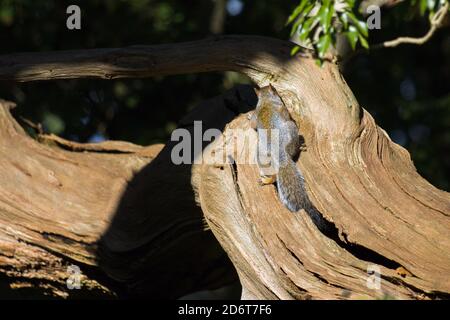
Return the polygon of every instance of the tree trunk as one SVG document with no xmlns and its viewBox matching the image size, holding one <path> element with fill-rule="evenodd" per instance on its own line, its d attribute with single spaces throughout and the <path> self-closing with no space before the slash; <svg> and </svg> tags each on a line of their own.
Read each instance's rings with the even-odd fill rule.
<svg viewBox="0 0 450 320">
<path fill-rule="evenodd" d="M 5 102 L 0 110 L 0 271 L 13 287 L 39 286 L 53 294 L 69 296 L 74 292 L 66 289 L 67 264 L 81 264 L 84 276 L 83 287 L 98 295 L 130 294 L 172 298 L 203 288 L 214 288 L 235 280 L 234 270 L 204 224 L 203 217 L 232 262 L 243 285 L 243 298 L 280 299 L 337 299 L 374 298 L 429 299 L 450 297 L 450 195 L 434 187 L 418 175 L 406 150 L 393 142 L 358 103 L 334 63 L 325 62 L 321 69 L 306 52 L 291 58 L 291 43 L 266 38 L 227 36 L 195 42 L 168 45 L 0 56 L 0 79 L 20 81 L 90 77 L 110 78 L 227 70 L 242 72 L 260 86 L 272 83 L 281 95 L 300 130 L 304 145 L 297 163 L 305 176 L 308 195 L 314 207 L 312 212 L 291 213 L 279 202 L 274 186 L 258 186 L 258 169 L 245 160 L 254 145 L 255 131 L 241 131 L 237 137 L 235 129 L 249 129 L 246 112 L 257 103 L 249 87 L 241 87 L 204 103 L 184 118 L 180 126 L 193 132 L 193 120 L 203 120 L 203 129 L 218 128 L 224 133 L 204 150 L 204 163 L 178 166 L 172 164 L 170 156 L 174 141 L 162 146 L 140 147 L 121 142 L 81 145 L 51 136 L 41 136 L 40 143 L 29 138 L 11 117 Z M 220 163 L 215 156 L 233 148 L 234 138 L 248 137 L 247 144 L 228 154 L 233 163 Z M 367 271 L 380 272 L 380 286 L 376 286 L 376 277 Z M 320 221 L 310 218 L 317 213 Z M 327 227 L 318 228 L 318 221 Z"/>
</svg>

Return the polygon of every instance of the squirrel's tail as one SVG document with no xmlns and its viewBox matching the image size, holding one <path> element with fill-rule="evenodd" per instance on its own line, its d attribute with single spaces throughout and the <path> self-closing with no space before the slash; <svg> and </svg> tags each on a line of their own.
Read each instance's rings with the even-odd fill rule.
<svg viewBox="0 0 450 320">
<path fill-rule="evenodd" d="M 290 211 L 295 212 L 303 208 L 308 211 L 309 207 L 309 201 L 304 185 L 304 179 L 299 169 L 291 158 L 286 158 L 287 161 L 283 161 L 280 165 L 279 170 L 277 176 L 277 188 L 280 200 Z"/>
</svg>

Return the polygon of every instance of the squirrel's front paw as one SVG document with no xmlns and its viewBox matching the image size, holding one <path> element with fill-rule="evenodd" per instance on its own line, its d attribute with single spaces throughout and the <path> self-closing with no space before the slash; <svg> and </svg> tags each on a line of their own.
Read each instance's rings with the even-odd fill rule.
<svg viewBox="0 0 450 320">
<path fill-rule="evenodd" d="M 252 111 L 247 114 L 247 118 L 250 122 L 250 127 L 254 129 L 256 129 L 257 125 L 257 119 L 255 111 Z"/>
<path fill-rule="evenodd" d="M 275 183 L 276 181 L 276 175 L 271 175 L 269 176 L 265 175 L 260 177 L 259 184 L 262 186 Z"/>
</svg>

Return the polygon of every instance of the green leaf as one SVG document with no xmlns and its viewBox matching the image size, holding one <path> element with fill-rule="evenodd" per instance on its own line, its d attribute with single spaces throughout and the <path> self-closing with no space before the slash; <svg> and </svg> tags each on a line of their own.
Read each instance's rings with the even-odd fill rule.
<svg viewBox="0 0 450 320">
<path fill-rule="evenodd" d="M 328 30 L 330 28 L 331 24 L 331 20 L 333 19 L 334 11 L 334 7 L 333 3 L 331 3 L 327 15 L 327 20 L 325 22 L 325 28 L 323 29 Z"/>
<path fill-rule="evenodd" d="M 366 22 L 358 20 L 354 14 L 352 12 L 348 12 L 348 15 L 352 21 L 352 23 L 364 37 L 368 38 L 368 30 Z"/>
<path fill-rule="evenodd" d="M 302 0 L 299 5 L 298 5 L 290 16 L 289 16 L 287 21 L 286 24 L 287 25 L 289 24 L 297 18 L 297 17 L 302 11 L 308 2 L 308 0 Z"/>
<path fill-rule="evenodd" d="M 350 27 L 349 31 L 348 31 L 344 33 L 348 40 L 353 50 L 355 50 L 357 42 L 358 42 L 358 35 L 359 35 L 355 27 L 351 26 Z"/>
<path fill-rule="evenodd" d="M 317 44 L 318 54 L 321 59 L 324 56 L 328 49 L 331 43 L 331 39 L 332 39 L 330 34 L 325 34 L 320 37 L 318 42 Z"/>
<path fill-rule="evenodd" d="M 339 14 L 339 19 L 342 23 L 343 25 L 343 29 L 346 30 L 348 29 L 348 17 L 347 12 L 346 14 L 345 12 L 340 15 Z"/>
<path fill-rule="evenodd" d="M 325 0 L 325 1 L 320 8 L 317 14 L 317 15 L 319 18 L 320 22 L 322 26 L 323 29 L 325 24 L 327 13 L 327 5 L 329 5 L 330 0 Z"/>
<path fill-rule="evenodd" d="M 300 50 L 300 46 L 296 46 L 292 48 L 290 53 L 291 55 L 292 56 L 293 56 Z"/>
<path fill-rule="evenodd" d="M 361 44 L 365 49 L 369 49 L 369 45 L 366 39 L 367 38 L 365 38 L 360 34 L 358 38 L 359 38 Z"/>
<path fill-rule="evenodd" d="M 318 17 L 316 16 L 311 16 L 313 17 L 309 17 L 302 27 L 299 34 L 299 38 L 301 41 L 305 41 L 308 37 L 312 30 L 311 26 L 312 28 L 313 23 L 318 21 Z"/>
<path fill-rule="evenodd" d="M 295 23 L 293 25 L 291 29 L 290 36 L 291 37 L 296 33 L 298 29 L 301 22 L 300 18 L 299 20 L 298 18 Z"/>
<path fill-rule="evenodd" d="M 293 25 L 290 35 L 292 37 L 297 31 L 300 25 L 302 24 L 309 13 L 314 7 L 314 4 L 310 3 L 304 9 L 300 17 L 299 16 Z"/>
</svg>

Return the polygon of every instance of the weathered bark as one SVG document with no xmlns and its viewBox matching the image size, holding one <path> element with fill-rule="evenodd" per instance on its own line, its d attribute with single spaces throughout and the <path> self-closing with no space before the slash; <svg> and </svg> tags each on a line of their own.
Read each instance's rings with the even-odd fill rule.
<svg viewBox="0 0 450 320">
<path fill-rule="evenodd" d="M 0 56 L 0 80 L 11 80 L 21 82 L 41 80 L 90 78 L 112 79 L 121 78 L 132 78 L 179 74 L 214 71 L 238 71 L 256 77 L 272 76 L 272 70 L 258 68 L 259 62 L 266 60 L 259 54 L 267 54 L 272 58 L 282 58 L 277 64 L 281 66 L 289 57 L 289 50 L 293 47 L 290 43 L 268 38 L 256 37 L 218 36 L 204 40 L 189 42 L 148 46 L 135 46 L 124 48 L 117 48 L 31 53 L 10 54 Z"/>
<path fill-rule="evenodd" d="M 176 298 L 193 291 L 216 288 L 237 280 L 236 274 L 228 258 L 206 226 L 191 185 L 191 166 L 174 166 L 170 160 L 171 144 L 143 147 L 124 142 L 112 141 L 96 144 L 81 144 L 68 141 L 52 135 L 40 135 L 37 141 L 29 137 L 8 112 L 12 104 L 0 100 L 0 298 L 38 297 L 44 295 L 64 297 L 121 297 Z M 70 265 L 77 265 L 82 271 L 81 290 L 69 290 L 65 282 L 71 275 Z M 189 126 L 189 118 L 183 125 Z"/>
<path fill-rule="evenodd" d="M 155 292 L 151 282 L 161 276 L 184 281 L 180 291 L 174 285 L 165 296 L 177 296 L 173 291 L 181 292 L 219 285 L 223 273 L 233 278 L 229 268 L 220 269 L 219 261 L 225 261 L 211 238 L 206 244 L 201 235 L 201 213 L 195 203 L 200 203 L 206 221 L 233 263 L 243 286 L 243 296 L 247 298 L 285 299 L 298 298 L 448 298 L 450 293 L 450 195 L 435 188 L 418 175 L 406 150 L 392 142 L 387 135 L 359 105 L 335 65 L 326 61 L 322 69 L 306 56 L 290 58 L 291 43 L 256 37 L 222 37 L 196 42 L 173 45 L 56 53 L 45 55 L 26 54 L 0 57 L 0 78 L 21 81 L 85 77 L 116 78 L 220 70 L 232 70 L 246 73 L 259 87 L 271 83 L 277 88 L 298 125 L 305 142 L 298 163 L 305 176 L 309 198 L 329 228 L 320 230 L 305 211 L 292 214 L 279 203 L 274 186 L 258 186 L 257 169 L 243 158 L 255 143 L 251 143 L 231 155 L 236 164 L 220 163 L 178 167 L 170 163 L 170 142 L 147 167 L 143 168 L 155 155 L 149 149 L 126 145 L 123 152 L 72 152 L 84 146 L 62 141 L 63 150 L 39 144 L 26 137 L 16 124 L 10 124 L 1 136 L 2 170 L 0 193 L 0 246 L 7 247 L 22 245 L 21 254 L 0 255 L 0 266 L 10 266 L 21 278 L 32 268 L 28 261 L 42 261 L 46 255 L 54 255 L 64 261 L 74 261 L 105 270 L 111 279 L 135 293 Z M 208 147 L 217 152 L 230 146 L 234 128 L 249 128 L 246 115 L 236 116 L 235 111 L 245 111 L 254 104 L 247 90 L 241 88 L 238 94 L 231 92 L 226 100 L 219 98 L 209 101 L 185 118 L 181 126 L 191 128 L 192 120 L 203 119 L 203 128 L 225 128 L 223 136 Z M 381 290 L 367 287 L 367 268 L 372 265 L 381 268 Z M 190 259 L 180 259 L 188 274 L 198 280 L 194 286 L 174 264 L 182 253 L 196 255 Z M 92 254 L 92 246 L 102 234 L 102 250 Z M 253 140 L 256 134 L 249 129 L 245 134 Z M 201 273 L 212 276 L 201 282 Z M 28 254 L 29 247 L 42 251 Z M 156 287 L 165 287 L 162 279 Z M 132 172 L 138 172 L 131 182 Z"/>
</svg>

